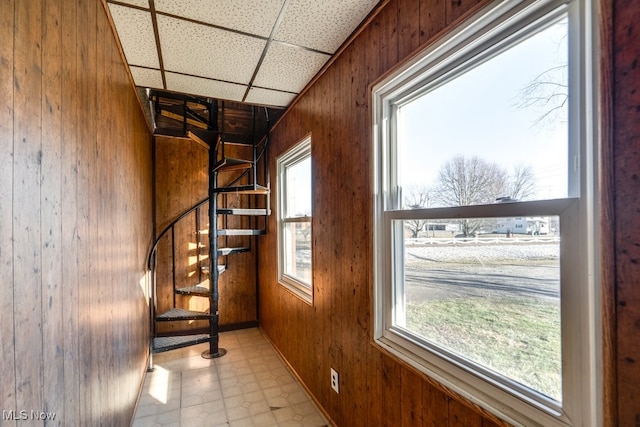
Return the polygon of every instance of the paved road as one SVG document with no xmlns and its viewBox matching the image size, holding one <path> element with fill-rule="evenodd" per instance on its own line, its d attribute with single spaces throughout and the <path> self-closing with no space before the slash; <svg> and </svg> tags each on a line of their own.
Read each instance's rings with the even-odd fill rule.
<svg viewBox="0 0 640 427">
<path fill-rule="evenodd" d="M 549 248 L 532 247 L 528 252 L 525 247 L 515 251 L 511 247 L 507 256 L 487 256 L 491 251 L 484 247 L 466 248 L 463 254 L 459 249 L 452 255 L 444 255 L 446 248 L 407 248 L 407 256 L 405 272 L 405 280 L 408 299 L 416 302 L 426 299 L 479 296 L 498 296 L 531 297 L 558 300 L 560 287 L 558 258 L 552 254 L 557 250 L 557 246 Z M 493 253 L 500 253 L 502 248 L 494 248 Z M 513 256 L 515 252 L 524 256 Z"/>
</svg>

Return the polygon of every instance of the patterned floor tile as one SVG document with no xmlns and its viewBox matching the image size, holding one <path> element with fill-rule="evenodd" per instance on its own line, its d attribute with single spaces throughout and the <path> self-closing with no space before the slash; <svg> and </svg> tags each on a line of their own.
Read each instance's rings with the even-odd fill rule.
<svg viewBox="0 0 640 427">
<path fill-rule="evenodd" d="M 220 346 L 229 352 L 221 358 L 203 359 L 200 354 L 208 349 L 208 343 L 154 355 L 154 371 L 147 373 L 133 423 L 133 427 L 220 427 L 224 426 L 239 427 L 317 427 L 329 425 L 270 343 L 257 328 L 220 333 Z"/>
</svg>

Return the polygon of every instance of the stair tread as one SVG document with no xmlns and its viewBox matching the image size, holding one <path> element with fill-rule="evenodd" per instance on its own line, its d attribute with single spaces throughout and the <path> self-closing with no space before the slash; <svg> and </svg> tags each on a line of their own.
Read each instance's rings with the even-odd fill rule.
<svg viewBox="0 0 640 427">
<path fill-rule="evenodd" d="M 198 334 L 196 335 L 183 335 L 177 336 L 155 337 L 153 340 L 153 345 L 152 352 L 157 353 L 198 344 L 210 341 L 210 334 Z"/>
<path fill-rule="evenodd" d="M 218 265 L 218 272 L 219 274 L 223 273 L 226 269 L 226 265 Z M 202 266 L 201 268 L 203 272 L 209 273 L 209 266 Z"/>
<path fill-rule="evenodd" d="M 179 308 L 172 308 L 167 311 L 157 316 L 156 315 L 156 320 L 162 321 L 175 320 L 179 320 L 183 319 L 187 320 L 194 319 L 206 319 L 211 316 L 207 313 Z"/>
<path fill-rule="evenodd" d="M 236 253 L 247 252 L 251 249 L 247 247 L 226 247 L 222 248 L 218 248 L 218 254 L 222 256 L 230 255 L 231 254 Z"/>
<path fill-rule="evenodd" d="M 176 293 L 181 294 L 207 294 L 207 296 L 210 292 L 210 289 L 201 285 L 197 285 L 193 286 L 190 286 L 176 289 Z"/>
<path fill-rule="evenodd" d="M 258 229 L 221 229 L 217 231 L 219 236 L 249 236 L 262 235 L 266 234 L 266 230 Z"/>
<path fill-rule="evenodd" d="M 216 193 L 232 193 L 236 194 L 259 195 L 270 195 L 270 188 L 259 185 L 254 186 L 252 185 L 246 185 L 244 186 L 239 186 L 219 187 L 212 190 Z"/>
<path fill-rule="evenodd" d="M 226 157 L 220 162 L 216 166 L 213 170 L 224 171 L 232 171 L 243 170 L 248 169 L 252 167 L 252 161 L 248 160 Z"/>
<path fill-rule="evenodd" d="M 257 216 L 270 215 L 271 213 L 270 209 L 262 208 L 247 209 L 235 208 L 222 208 L 218 210 L 218 214 L 229 215 L 238 215 Z M 207 232 L 208 234 L 208 229 Z"/>
</svg>

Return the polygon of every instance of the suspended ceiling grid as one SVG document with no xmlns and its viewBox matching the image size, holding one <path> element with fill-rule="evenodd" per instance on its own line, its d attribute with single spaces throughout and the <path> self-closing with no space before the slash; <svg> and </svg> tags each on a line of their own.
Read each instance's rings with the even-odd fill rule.
<svg viewBox="0 0 640 427">
<path fill-rule="evenodd" d="M 108 6 L 136 86 L 168 90 L 193 95 L 285 108 L 317 73 L 372 10 L 380 0 L 120 0 L 116 1 L 108 0 Z"/>
</svg>

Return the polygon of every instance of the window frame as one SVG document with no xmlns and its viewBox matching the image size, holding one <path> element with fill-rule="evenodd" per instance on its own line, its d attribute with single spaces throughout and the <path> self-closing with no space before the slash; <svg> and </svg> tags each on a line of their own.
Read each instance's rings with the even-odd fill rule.
<svg viewBox="0 0 640 427">
<path fill-rule="evenodd" d="M 312 200 L 312 214 L 309 216 L 288 216 L 286 204 L 287 189 L 287 178 L 286 173 L 287 169 L 294 166 L 307 159 L 312 159 L 311 152 L 311 135 L 307 135 L 306 137 L 287 150 L 276 159 L 277 179 L 278 184 L 277 199 L 277 234 L 278 256 L 277 279 L 280 284 L 307 303 L 312 304 L 313 300 L 313 245 L 311 245 L 311 278 L 309 284 L 300 278 L 292 275 L 285 272 L 285 245 L 284 230 L 287 224 L 308 223 L 310 228 L 312 227 L 313 205 L 313 197 Z M 312 243 L 313 230 L 311 228 L 310 237 Z M 310 193 L 313 194 L 312 188 L 309 188 Z M 312 177 L 310 177 L 310 182 L 312 186 Z"/>
<path fill-rule="evenodd" d="M 596 56 L 597 32 L 593 0 L 494 1 L 372 87 L 374 170 L 374 322 L 373 339 L 376 344 L 471 401 L 514 424 L 565 426 L 600 424 L 602 418 L 601 381 L 598 371 L 601 361 L 598 264 L 596 236 L 600 227 L 595 212 L 599 196 L 596 191 L 598 179 L 598 122 L 595 109 L 597 70 L 593 60 Z M 487 60 L 546 26 L 548 22 L 566 13 L 569 20 L 569 144 L 568 195 L 565 199 L 426 209 L 403 210 L 397 177 L 397 112 L 399 106 L 458 76 L 483 60 Z M 396 265 L 403 266 L 403 226 L 398 220 L 487 217 L 546 216 L 559 215 L 561 225 L 561 314 L 563 398 L 561 404 L 536 393 L 532 393 L 503 377 L 498 380 L 490 373 L 436 346 L 430 346 L 394 323 L 394 309 L 402 303 L 401 296 L 403 279 Z"/>
</svg>

